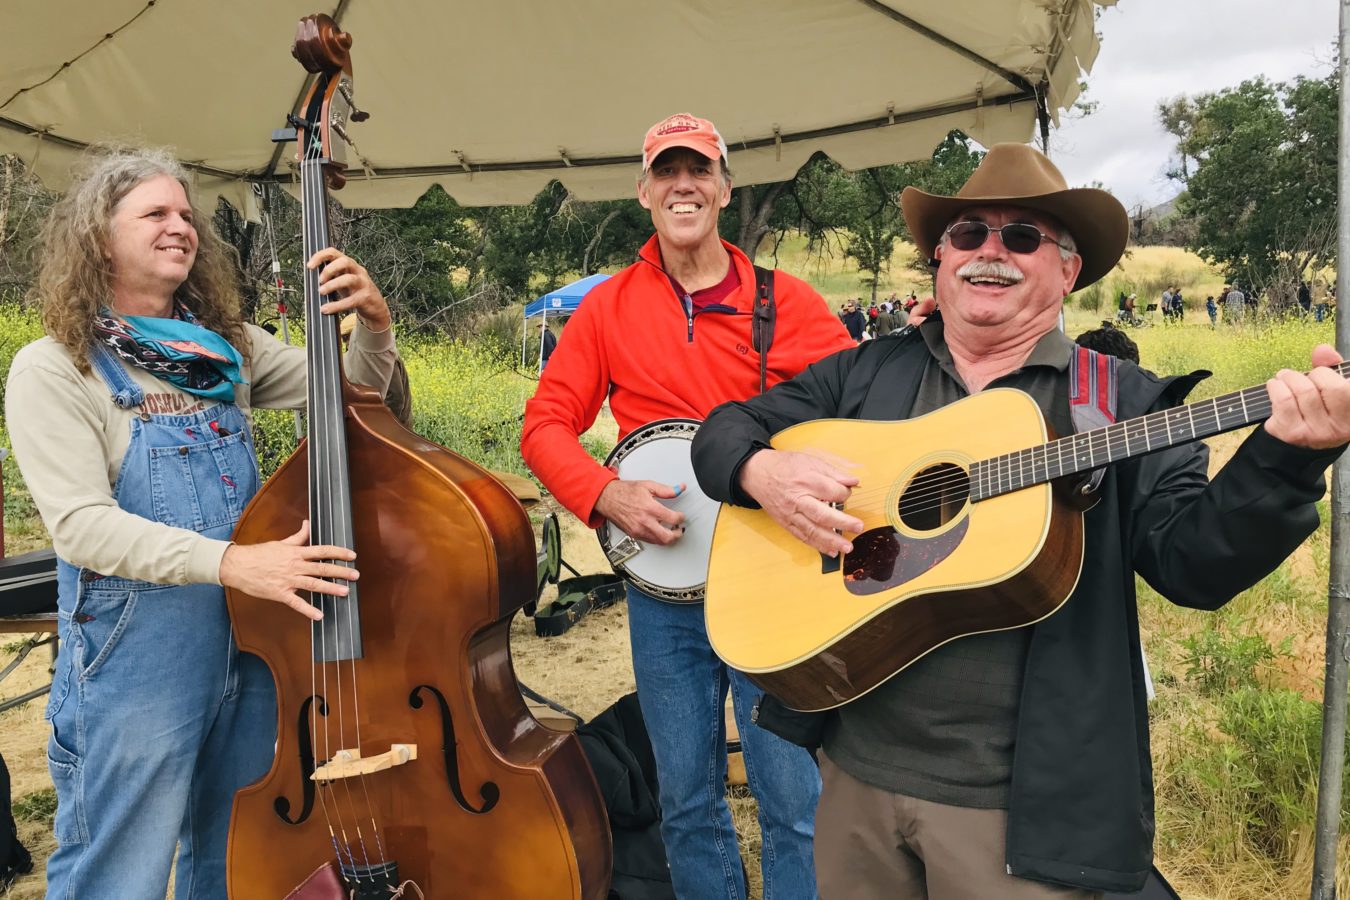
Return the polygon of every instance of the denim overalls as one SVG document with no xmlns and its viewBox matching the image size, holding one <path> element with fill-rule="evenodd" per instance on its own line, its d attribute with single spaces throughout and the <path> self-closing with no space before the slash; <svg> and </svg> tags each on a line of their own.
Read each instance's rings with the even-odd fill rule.
<svg viewBox="0 0 1350 900">
<path fill-rule="evenodd" d="M 236 651 L 220 585 L 160 585 L 97 573 L 58 561 L 60 651 L 46 715 L 52 727 L 47 755 L 58 798 L 54 832 L 59 846 L 48 862 L 48 897 L 73 900 L 164 900 L 175 846 L 179 846 L 175 883 L 178 900 L 224 899 L 226 844 L 233 794 L 268 771 L 275 741 L 275 690 L 269 671 L 257 657 Z M 258 488 L 259 476 L 247 422 L 235 404 L 221 404 L 191 415 L 141 415 L 131 423 L 130 441 L 113 493 L 120 508 L 136 515 L 219 539 L 228 539 L 245 505 Z M 123 409 L 140 407 L 145 395 L 107 348 L 95 345 L 90 361 Z"/>
</svg>

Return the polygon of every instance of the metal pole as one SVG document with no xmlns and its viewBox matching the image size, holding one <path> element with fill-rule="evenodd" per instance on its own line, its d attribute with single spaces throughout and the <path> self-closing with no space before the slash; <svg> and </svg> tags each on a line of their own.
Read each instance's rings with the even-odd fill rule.
<svg viewBox="0 0 1350 900">
<path fill-rule="evenodd" d="M 1334 900 L 1336 895 L 1335 874 L 1340 822 L 1346 723 L 1347 667 L 1350 662 L 1350 561 L 1344 545 L 1350 524 L 1350 468 L 1342 458 L 1333 468 L 1331 515 L 1331 543 L 1322 740 L 1311 900 Z M 1346 155 L 1350 147 L 1350 69 L 1347 65 L 1347 51 L 1350 47 L 1350 0 L 1340 1 L 1338 199 L 1337 291 L 1340 295 L 1339 274 L 1350 265 L 1350 166 Z M 1345 356 L 1350 345 L 1350 317 L 1339 313 L 1336 326 L 1338 350 Z"/>
<path fill-rule="evenodd" d="M 1050 112 L 1048 108 L 1048 85 L 1043 81 L 1038 87 L 1036 94 L 1037 116 L 1042 147 L 1042 151 L 1048 158 L 1050 155 Z"/>
<path fill-rule="evenodd" d="M 544 351 L 544 335 L 547 329 L 547 303 L 545 303 L 541 318 L 540 348 L 539 355 L 538 366 L 541 373 L 544 366 L 543 349 Z"/>
</svg>

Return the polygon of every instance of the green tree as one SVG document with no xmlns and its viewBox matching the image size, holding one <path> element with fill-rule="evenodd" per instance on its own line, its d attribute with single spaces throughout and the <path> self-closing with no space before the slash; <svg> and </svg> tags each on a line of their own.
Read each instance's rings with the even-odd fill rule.
<svg viewBox="0 0 1350 900">
<path fill-rule="evenodd" d="M 1189 142 L 1197 120 L 1197 108 L 1195 100 L 1185 95 L 1180 95 L 1173 98 L 1158 102 L 1156 109 L 1159 121 L 1163 128 L 1176 139 L 1180 168 L 1168 171 L 1168 177 L 1185 184 L 1189 178 L 1192 147 Z"/>
<path fill-rule="evenodd" d="M 1336 72 L 1321 79 L 1298 78 L 1291 83 L 1273 83 L 1258 77 L 1233 88 L 1195 98 L 1195 121 L 1178 150 L 1196 161 L 1178 206 L 1195 227 L 1192 249 L 1221 266 L 1228 277 L 1260 290 L 1268 290 L 1276 305 L 1287 303 L 1300 276 L 1331 261 L 1334 251 L 1337 208 L 1338 84 Z"/>
<path fill-rule="evenodd" d="M 836 245 L 844 255 L 856 261 L 875 300 L 878 286 L 889 267 L 896 241 L 908 237 L 899 202 L 900 193 L 909 184 L 937 193 L 953 193 L 966 181 L 982 157 L 961 132 L 952 131 L 927 160 L 848 171 L 823 154 L 814 155 L 791 180 L 779 184 L 737 188 L 720 224 L 722 235 L 752 255 L 767 236 L 794 231 L 805 234 L 816 251 L 824 254 Z"/>
<path fill-rule="evenodd" d="M 865 282 L 871 287 L 872 301 L 876 301 L 878 285 L 888 269 L 896 241 L 910 236 L 904 220 L 900 203 L 901 193 L 905 187 L 912 186 L 930 193 L 955 194 L 973 173 L 983 155 L 970 147 L 968 139 L 962 133 L 953 131 L 937 147 L 930 159 L 866 170 L 853 175 L 857 198 L 852 208 L 853 215 L 844 226 L 845 234 L 844 253 L 858 264 L 860 270 L 869 276 Z"/>
<path fill-rule="evenodd" d="M 0 158 L 0 299 L 22 298 L 29 290 L 35 275 L 35 239 L 55 198 L 17 157 L 4 156 Z"/>
</svg>

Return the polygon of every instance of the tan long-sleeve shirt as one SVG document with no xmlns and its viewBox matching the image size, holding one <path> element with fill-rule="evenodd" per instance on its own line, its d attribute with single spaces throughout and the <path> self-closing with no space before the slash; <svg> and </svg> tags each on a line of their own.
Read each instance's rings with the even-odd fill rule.
<svg viewBox="0 0 1350 900">
<path fill-rule="evenodd" d="M 219 583 L 219 566 L 228 543 L 146 519 L 120 509 L 112 493 L 129 443 L 131 420 L 142 411 L 152 414 L 191 415 L 214 402 L 189 393 L 138 368 L 124 365 L 131 378 L 146 392 L 142 409 L 122 410 L 112 402 L 109 388 L 95 370 L 82 375 L 64 346 L 46 336 L 18 351 L 10 369 L 6 392 L 6 418 L 19 467 L 60 558 L 104 574 L 169 584 Z M 260 328 L 247 325 L 252 363 L 243 373 L 248 384 L 235 385 L 235 401 L 250 421 L 252 408 L 304 409 L 307 397 L 305 349 L 284 344 Z M 358 326 L 345 357 L 346 370 L 353 381 L 386 390 L 397 358 L 392 332 L 371 333 Z"/>
</svg>

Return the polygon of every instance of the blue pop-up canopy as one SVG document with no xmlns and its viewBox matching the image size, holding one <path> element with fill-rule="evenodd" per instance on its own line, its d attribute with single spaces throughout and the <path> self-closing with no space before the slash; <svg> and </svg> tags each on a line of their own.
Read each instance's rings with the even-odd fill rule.
<svg viewBox="0 0 1350 900">
<path fill-rule="evenodd" d="M 610 277 L 608 274 L 598 273 L 585 277 L 546 294 L 527 305 L 525 311 L 525 318 L 530 318 L 542 315 L 562 315 L 569 314 L 577 309 L 585 295 L 593 288 Z"/>
<path fill-rule="evenodd" d="M 601 272 L 580 279 L 548 293 L 526 305 L 524 315 L 526 322 L 529 318 L 541 317 L 540 329 L 541 333 L 546 326 L 548 316 L 567 316 L 576 310 L 587 293 L 610 276 Z M 527 328 L 522 327 L 522 364 L 524 361 Z M 541 369 L 543 365 L 541 340 L 541 354 L 539 362 Z"/>
</svg>

